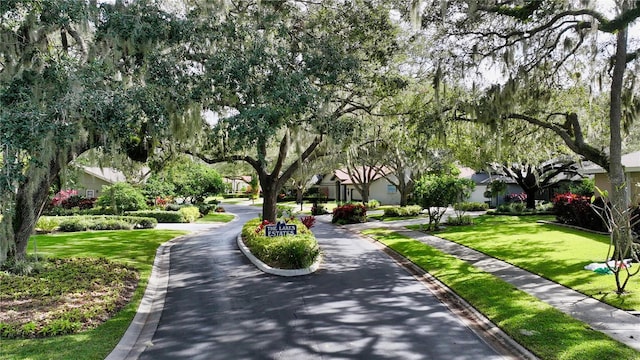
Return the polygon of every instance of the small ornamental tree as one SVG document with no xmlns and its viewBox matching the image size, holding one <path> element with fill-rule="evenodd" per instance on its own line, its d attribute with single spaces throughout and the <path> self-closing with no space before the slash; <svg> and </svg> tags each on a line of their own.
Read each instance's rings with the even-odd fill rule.
<svg viewBox="0 0 640 360">
<path fill-rule="evenodd" d="M 414 191 L 414 198 L 418 204 L 427 210 L 429 217 L 428 229 L 433 230 L 437 229 L 444 214 L 448 206 L 454 204 L 459 201 L 472 190 L 472 182 L 467 179 L 460 179 L 450 175 L 425 175 L 416 184 Z"/>
<path fill-rule="evenodd" d="M 129 184 L 125 183 L 117 183 L 103 188 L 102 194 L 97 201 L 97 205 L 106 208 L 110 208 L 114 214 L 120 214 L 126 211 L 135 211 L 145 209 L 146 205 L 145 199 L 140 191 Z"/>
</svg>

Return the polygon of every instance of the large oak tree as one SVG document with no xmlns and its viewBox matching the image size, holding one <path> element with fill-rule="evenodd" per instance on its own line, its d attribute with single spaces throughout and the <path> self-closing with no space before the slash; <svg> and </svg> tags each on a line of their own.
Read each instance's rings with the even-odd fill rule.
<svg viewBox="0 0 640 360">
<path fill-rule="evenodd" d="M 612 244 L 616 247 L 612 257 L 620 261 L 633 245 L 628 211 L 628 186 L 621 161 L 623 125 L 634 120 L 640 103 L 637 98 L 636 73 L 640 51 L 636 43 L 629 41 L 629 29 L 636 24 L 640 13 L 639 3 L 628 0 L 616 0 L 612 8 L 605 8 L 603 2 L 537 0 L 533 1 L 433 1 L 431 5 L 422 8 L 422 25 L 440 38 L 440 48 L 432 48 L 433 54 L 440 54 L 440 71 L 436 74 L 443 80 L 445 73 L 464 75 L 467 85 L 477 74 L 484 75 L 484 82 L 491 82 L 486 73 L 488 69 L 498 69 L 502 79 L 473 101 L 457 108 L 453 117 L 487 123 L 510 121 L 523 121 L 554 132 L 574 152 L 608 170 L 612 190 L 609 194 L 612 206 Z M 609 132 L 609 142 L 589 143 L 581 113 L 562 108 L 541 113 L 538 106 L 549 101 L 549 90 L 562 90 L 577 85 L 591 86 L 594 97 L 601 92 L 609 93 L 608 113 L 605 119 Z M 616 276 L 619 292 L 624 292 L 624 283 Z M 486 84 L 475 83 L 480 88 L 487 89 Z"/>
<path fill-rule="evenodd" d="M 0 179 L 0 210 L 3 216 L 0 234 L 0 263 L 8 257 L 23 258 L 37 219 L 49 195 L 49 189 L 63 168 L 76 156 L 92 148 L 101 148 L 107 151 L 123 151 L 136 160 L 145 160 L 156 140 L 171 133 L 172 128 L 186 118 L 200 124 L 199 108 L 176 79 L 189 69 L 160 51 L 177 42 L 183 32 L 181 21 L 159 9 L 151 0 L 128 3 L 117 1 L 113 4 L 99 4 L 95 1 L 49 0 L 0 1 L 0 138 L 2 149 L 2 161 Z"/>
<path fill-rule="evenodd" d="M 338 144 L 349 135 L 356 119 L 353 114 L 370 112 L 378 101 L 402 86 L 403 82 L 388 69 L 398 49 L 397 28 L 390 18 L 390 7 L 383 1 L 353 1 L 244 1 L 232 3 L 222 16 L 205 16 L 203 8 L 197 8 L 190 16 L 200 23 L 186 56 L 198 64 L 203 94 L 210 99 L 210 107 L 220 113 L 226 112 L 211 129 L 208 149 L 198 149 L 197 154 L 207 162 L 243 161 L 251 165 L 258 175 L 264 199 L 263 218 L 274 222 L 276 215 L 276 200 L 280 190 L 302 164 L 310 159 L 320 144 L 330 138 Z M 292 141 L 293 137 L 311 139 L 304 144 Z"/>
</svg>

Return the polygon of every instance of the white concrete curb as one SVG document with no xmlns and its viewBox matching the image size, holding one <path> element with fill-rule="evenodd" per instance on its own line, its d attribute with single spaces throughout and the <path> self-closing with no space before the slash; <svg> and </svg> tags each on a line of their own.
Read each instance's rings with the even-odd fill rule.
<svg viewBox="0 0 640 360">
<path fill-rule="evenodd" d="M 308 275 L 318 270 L 322 259 L 321 254 L 318 258 L 310 267 L 303 269 L 284 269 L 274 268 L 264 263 L 253 255 L 243 241 L 240 233 L 237 238 L 237 242 L 238 246 L 245 256 L 259 269 L 263 272 L 279 276 L 283 276 L 287 277 Z"/>
</svg>

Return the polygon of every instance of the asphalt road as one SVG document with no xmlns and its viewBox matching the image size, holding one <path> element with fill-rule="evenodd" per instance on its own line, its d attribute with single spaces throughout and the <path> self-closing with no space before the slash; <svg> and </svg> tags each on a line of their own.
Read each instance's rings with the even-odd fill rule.
<svg viewBox="0 0 640 360">
<path fill-rule="evenodd" d="M 256 269 L 238 250 L 235 240 L 243 223 L 258 214 L 259 208 L 247 206 L 225 206 L 226 210 L 239 215 L 236 220 L 226 225 L 194 235 L 172 247 L 169 285 L 161 318 L 151 342 L 139 359 L 439 359 L 503 359 L 469 329 L 417 281 L 371 243 L 329 224 L 318 223 L 313 229 L 324 255 L 323 266 L 315 273 L 304 277 L 286 278 L 265 274 Z"/>
</svg>

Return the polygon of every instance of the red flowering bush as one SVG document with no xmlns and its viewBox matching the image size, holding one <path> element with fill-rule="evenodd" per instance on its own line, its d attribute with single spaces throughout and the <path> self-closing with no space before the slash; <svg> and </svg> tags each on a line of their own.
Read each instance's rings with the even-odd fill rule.
<svg viewBox="0 0 640 360">
<path fill-rule="evenodd" d="M 333 211 L 332 223 L 345 224 L 361 223 L 366 222 L 367 219 L 365 206 L 361 204 L 348 204 L 336 207 Z"/>
<path fill-rule="evenodd" d="M 553 200 L 554 205 L 553 209 L 556 214 L 556 220 L 561 223 L 577 226 L 598 231 L 607 231 L 607 227 L 601 216 L 603 211 L 604 203 L 601 198 L 597 198 L 592 205 L 591 198 L 573 193 L 565 193 L 561 194 L 556 194 Z"/>
<path fill-rule="evenodd" d="M 302 223 L 306 226 L 307 229 L 311 229 L 314 226 L 316 219 L 314 216 L 305 216 L 300 219 Z"/>
<path fill-rule="evenodd" d="M 52 207 L 53 206 L 61 206 L 63 202 L 73 196 L 77 196 L 78 192 L 75 190 L 69 189 L 65 189 L 67 190 L 62 190 L 57 193 L 53 198 L 51 202 Z"/>
<path fill-rule="evenodd" d="M 256 227 L 255 232 L 257 234 L 261 232 L 264 228 L 267 225 L 274 224 L 267 220 L 263 220 L 259 225 L 260 226 Z"/>
<path fill-rule="evenodd" d="M 521 193 L 506 194 L 504 197 L 505 202 L 509 203 L 516 202 L 526 202 L 527 198 L 527 194 L 523 192 Z"/>
</svg>

